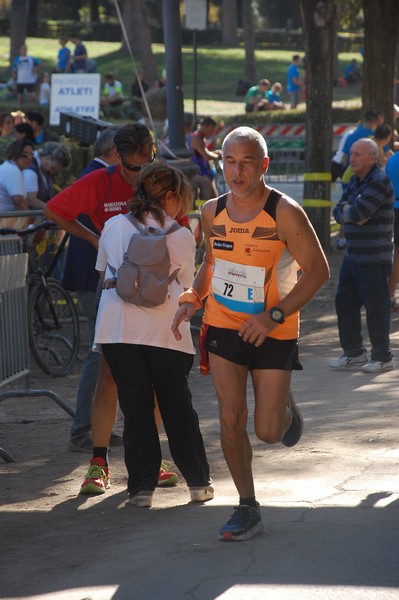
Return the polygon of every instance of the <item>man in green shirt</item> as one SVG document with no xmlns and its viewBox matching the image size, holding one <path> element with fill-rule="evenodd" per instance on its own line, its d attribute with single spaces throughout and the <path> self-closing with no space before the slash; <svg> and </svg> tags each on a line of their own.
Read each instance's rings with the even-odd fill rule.
<svg viewBox="0 0 399 600">
<path fill-rule="evenodd" d="M 269 102 L 266 98 L 266 92 L 270 89 L 271 85 L 269 80 L 265 79 L 261 79 L 258 84 L 249 88 L 245 97 L 245 109 L 246 113 L 262 111 L 263 110 L 268 110 L 270 106 Z"/>
</svg>

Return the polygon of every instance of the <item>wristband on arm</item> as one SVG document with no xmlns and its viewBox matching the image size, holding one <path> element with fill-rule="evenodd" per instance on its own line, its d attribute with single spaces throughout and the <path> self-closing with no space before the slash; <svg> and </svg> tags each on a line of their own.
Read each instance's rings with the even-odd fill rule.
<svg viewBox="0 0 399 600">
<path fill-rule="evenodd" d="M 202 301 L 197 291 L 193 288 L 189 288 L 189 289 L 182 293 L 179 297 L 179 301 L 178 303 L 180 307 L 183 303 L 187 303 L 194 304 L 196 310 L 200 309 L 202 306 Z"/>
</svg>

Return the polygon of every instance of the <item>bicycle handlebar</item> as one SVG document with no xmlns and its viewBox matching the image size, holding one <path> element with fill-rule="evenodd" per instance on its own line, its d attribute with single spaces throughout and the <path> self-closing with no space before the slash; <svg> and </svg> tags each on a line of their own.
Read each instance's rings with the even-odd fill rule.
<svg viewBox="0 0 399 600">
<path fill-rule="evenodd" d="M 0 228 L 0 235 L 7 235 L 14 234 L 23 236 L 34 233 L 39 230 L 48 230 L 58 228 L 57 224 L 51 221 L 44 221 L 36 225 L 31 225 L 24 229 L 16 229 L 5 227 L 7 228 Z"/>
</svg>

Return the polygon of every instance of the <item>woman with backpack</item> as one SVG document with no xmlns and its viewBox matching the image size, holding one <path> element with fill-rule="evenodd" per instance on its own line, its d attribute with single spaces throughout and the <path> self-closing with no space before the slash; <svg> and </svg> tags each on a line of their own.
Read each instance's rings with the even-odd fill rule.
<svg viewBox="0 0 399 600">
<path fill-rule="evenodd" d="M 98 312 L 94 344 L 101 348 L 117 385 L 120 406 L 124 416 L 124 432 L 125 462 L 128 473 L 129 504 L 151 508 L 153 493 L 157 486 L 161 452 L 158 433 L 154 417 L 154 391 L 157 398 L 172 457 L 189 486 L 191 502 L 203 502 L 213 498 L 209 468 L 196 412 L 193 408 L 187 378 L 193 362 L 194 348 L 188 322 L 183 325 L 183 340 L 177 342 L 170 330 L 180 294 L 192 285 L 194 274 L 195 241 L 191 232 L 185 227 L 176 227 L 175 219 L 185 216 L 192 206 L 192 189 L 186 177 L 179 171 L 165 164 L 154 162 L 142 168 L 138 177 L 136 194 L 130 206 L 130 214 L 113 216 L 105 224 L 100 240 L 96 267 L 105 281 Z M 140 234 L 142 230 L 152 233 L 148 228 L 158 229 L 158 234 L 165 234 L 166 245 L 170 260 L 170 276 L 165 301 L 157 305 L 136 304 L 122 299 L 118 294 L 114 281 L 134 234 Z M 139 279 L 135 286 L 142 286 Z"/>
</svg>

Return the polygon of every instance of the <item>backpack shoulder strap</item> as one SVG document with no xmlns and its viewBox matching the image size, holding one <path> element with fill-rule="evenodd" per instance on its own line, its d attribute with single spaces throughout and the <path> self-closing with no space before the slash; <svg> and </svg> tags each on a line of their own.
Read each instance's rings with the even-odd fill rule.
<svg viewBox="0 0 399 600">
<path fill-rule="evenodd" d="M 145 227 L 145 226 L 138 221 L 129 211 L 127 214 L 126 212 L 123 216 L 128 219 L 131 224 L 140 232 L 144 231 Z"/>
<path fill-rule="evenodd" d="M 180 224 L 175 221 L 174 221 L 167 231 L 165 231 L 165 235 L 168 235 L 177 231 L 182 227 Z"/>
<path fill-rule="evenodd" d="M 227 196 L 228 194 L 227 193 L 223 195 L 218 197 L 215 215 L 215 218 L 226 206 Z"/>
<path fill-rule="evenodd" d="M 263 209 L 266 212 L 276 221 L 276 208 L 279 201 L 283 194 L 272 188 L 268 198 Z"/>
</svg>

